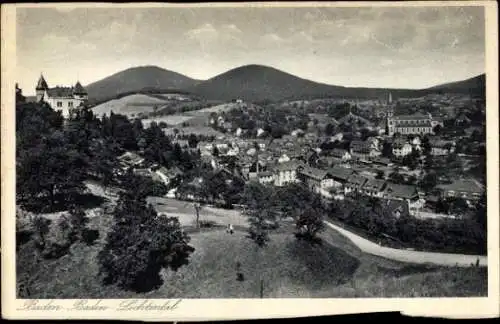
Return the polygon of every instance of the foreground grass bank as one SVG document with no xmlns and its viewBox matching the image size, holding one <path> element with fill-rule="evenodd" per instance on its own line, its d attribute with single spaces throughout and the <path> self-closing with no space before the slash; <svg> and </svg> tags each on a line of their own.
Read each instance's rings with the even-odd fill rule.
<svg viewBox="0 0 500 324">
<path fill-rule="evenodd" d="M 289 231 L 281 230 L 271 235 L 269 246 L 257 252 L 255 247 L 243 231 L 236 231 L 232 236 L 219 228 L 190 234 L 192 238 L 191 244 L 196 249 L 190 258 L 190 263 L 176 272 L 168 271 L 163 272 L 164 284 L 157 290 L 141 294 L 121 290 L 114 286 L 103 286 L 98 275 L 97 254 L 102 247 L 105 232 L 94 246 L 89 246 L 79 243 L 72 247 L 69 254 L 55 260 L 43 260 L 34 264 L 32 241 L 22 245 L 18 254 L 17 269 L 19 278 L 26 275 L 31 278 L 29 298 L 241 298 L 259 298 L 260 278 L 264 280 L 264 298 L 331 297 L 426 297 L 485 296 L 487 292 L 487 270 L 479 268 L 448 268 L 408 265 L 365 254 L 360 251 L 341 235 L 330 229 L 321 234 L 323 244 L 315 245 L 297 240 Z M 238 282 L 236 274 L 236 262 L 240 262 L 244 280 Z"/>
</svg>

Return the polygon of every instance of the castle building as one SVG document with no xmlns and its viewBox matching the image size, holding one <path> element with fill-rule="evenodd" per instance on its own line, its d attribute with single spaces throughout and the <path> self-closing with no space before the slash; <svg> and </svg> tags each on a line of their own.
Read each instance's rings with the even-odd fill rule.
<svg viewBox="0 0 500 324">
<path fill-rule="evenodd" d="M 37 102 L 45 101 L 56 111 L 61 111 L 64 118 L 69 118 L 73 111 L 88 100 L 88 94 L 84 87 L 80 83 L 78 80 L 74 87 L 62 87 L 58 86 L 50 89 L 42 74 L 41 75 L 36 86 L 36 96 Z"/>
<path fill-rule="evenodd" d="M 402 115 L 394 116 L 393 111 L 389 111 L 387 119 L 388 135 L 392 136 L 397 133 L 404 135 L 418 135 L 433 134 L 433 128 L 437 125 L 443 126 L 441 121 L 433 118 L 430 113 L 426 115 L 417 113 L 412 115 Z"/>
</svg>

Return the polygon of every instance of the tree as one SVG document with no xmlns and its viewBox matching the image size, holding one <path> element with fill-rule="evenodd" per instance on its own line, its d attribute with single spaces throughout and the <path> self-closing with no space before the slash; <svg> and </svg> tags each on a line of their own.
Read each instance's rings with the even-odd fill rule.
<svg viewBox="0 0 500 324">
<path fill-rule="evenodd" d="M 383 143 L 382 152 L 382 156 L 390 158 L 391 156 L 392 158 L 392 147 L 391 143 L 385 142 Z"/>
<path fill-rule="evenodd" d="M 311 205 L 312 197 L 312 192 L 307 189 L 303 184 L 299 183 L 290 183 L 285 186 L 278 188 L 274 198 L 273 198 L 275 206 L 278 208 L 285 217 L 291 217 L 295 220 L 299 215 L 307 206 Z"/>
<path fill-rule="evenodd" d="M 83 180 L 88 162 L 87 157 L 80 153 L 74 145 L 70 144 L 61 131 L 54 131 L 35 147 L 27 149 L 20 154 L 18 164 L 17 180 L 24 195 L 30 198 L 29 204 L 35 203 L 41 195 L 49 198 L 49 207 L 53 207 L 56 201 L 56 194 L 62 194 L 65 198 L 69 198 L 81 192 L 84 188 Z"/>
<path fill-rule="evenodd" d="M 404 176 L 397 172 L 392 172 L 389 176 L 389 180 L 394 183 L 399 184 L 403 184 L 405 180 Z"/>
<path fill-rule="evenodd" d="M 325 134 L 328 136 L 332 136 L 334 134 L 336 126 L 330 123 L 328 123 L 325 127 Z"/>
<path fill-rule="evenodd" d="M 429 173 L 425 175 L 420 183 L 420 187 L 426 192 L 430 192 L 437 184 L 437 177 L 436 173 Z"/>
<path fill-rule="evenodd" d="M 433 129 L 433 133 L 436 135 L 440 135 L 442 131 L 442 126 L 438 124 L 439 125 L 436 125 Z"/>
<path fill-rule="evenodd" d="M 190 134 L 188 140 L 189 147 L 194 148 L 196 148 L 199 141 L 196 135 L 194 134 Z"/>
<path fill-rule="evenodd" d="M 89 223 L 89 219 L 83 209 L 75 206 L 76 207 L 71 208 L 69 218 L 69 223 L 71 230 L 71 241 L 75 240 L 79 241 L 83 241 L 84 234 L 88 224 Z"/>
<path fill-rule="evenodd" d="M 304 238 L 310 241 L 314 241 L 317 240 L 317 234 L 324 229 L 323 214 L 319 209 L 311 206 L 308 206 L 299 216 L 296 220 L 297 237 Z"/>
<path fill-rule="evenodd" d="M 48 219 L 38 215 L 33 218 L 33 224 L 32 224 L 35 236 L 35 243 L 36 247 L 40 250 L 43 250 L 46 244 L 46 235 L 49 233 L 51 221 Z"/>
<path fill-rule="evenodd" d="M 266 187 L 259 183 L 251 182 L 244 188 L 243 199 L 246 205 L 244 213 L 248 218 L 250 225 L 250 227 L 248 231 L 250 239 L 255 243 L 256 251 L 255 250 L 257 268 L 259 273 L 260 293 L 260 298 L 263 298 L 264 283 L 262 277 L 262 273 L 259 262 L 259 251 L 266 246 L 270 239 L 268 234 L 269 222 L 276 222 L 276 214 L 272 204 L 272 193 L 270 188 Z"/>
<path fill-rule="evenodd" d="M 376 175 L 376 179 L 385 179 L 385 172 L 381 170 L 378 170 Z"/>
<path fill-rule="evenodd" d="M 219 151 L 216 145 L 213 145 L 212 154 L 214 157 L 218 157 L 219 155 Z"/>
<path fill-rule="evenodd" d="M 140 292 L 145 292 L 159 287 L 163 281 L 159 274 L 162 268 L 169 268 L 175 271 L 180 267 L 188 262 L 188 257 L 195 249 L 188 244 L 190 238 L 181 228 L 178 218 L 174 217 L 158 216 L 152 205 L 146 205 L 145 198 L 136 196 L 134 192 L 125 192 L 120 198 L 113 214 L 115 222 L 107 238 L 105 246 L 98 256 L 100 272 L 104 279 L 104 284 L 117 284 L 120 288 Z"/>
</svg>

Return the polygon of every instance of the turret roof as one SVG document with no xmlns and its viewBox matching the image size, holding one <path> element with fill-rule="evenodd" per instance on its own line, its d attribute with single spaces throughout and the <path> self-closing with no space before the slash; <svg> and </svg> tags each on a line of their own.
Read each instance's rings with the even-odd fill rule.
<svg viewBox="0 0 500 324">
<path fill-rule="evenodd" d="M 43 76 L 44 75 L 40 75 L 40 77 L 37 84 L 36 89 L 37 90 L 44 90 L 48 89 L 48 85 Z"/>
<path fill-rule="evenodd" d="M 84 87 L 83 87 L 79 81 L 78 80 L 73 90 L 73 93 L 76 94 L 87 94 L 87 92 Z"/>
</svg>

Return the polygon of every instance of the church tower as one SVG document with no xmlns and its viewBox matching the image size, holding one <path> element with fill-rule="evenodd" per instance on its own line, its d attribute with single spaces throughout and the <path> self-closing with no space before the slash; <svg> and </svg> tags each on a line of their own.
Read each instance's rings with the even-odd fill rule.
<svg viewBox="0 0 500 324">
<path fill-rule="evenodd" d="M 38 102 L 42 101 L 45 93 L 48 88 L 48 85 L 43 76 L 41 74 L 36 87 L 36 94 L 37 102 Z"/>
<path fill-rule="evenodd" d="M 389 92 L 388 97 L 388 105 L 391 105 L 392 103 L 392 94 L 393 93 Z"/>
</svg>

